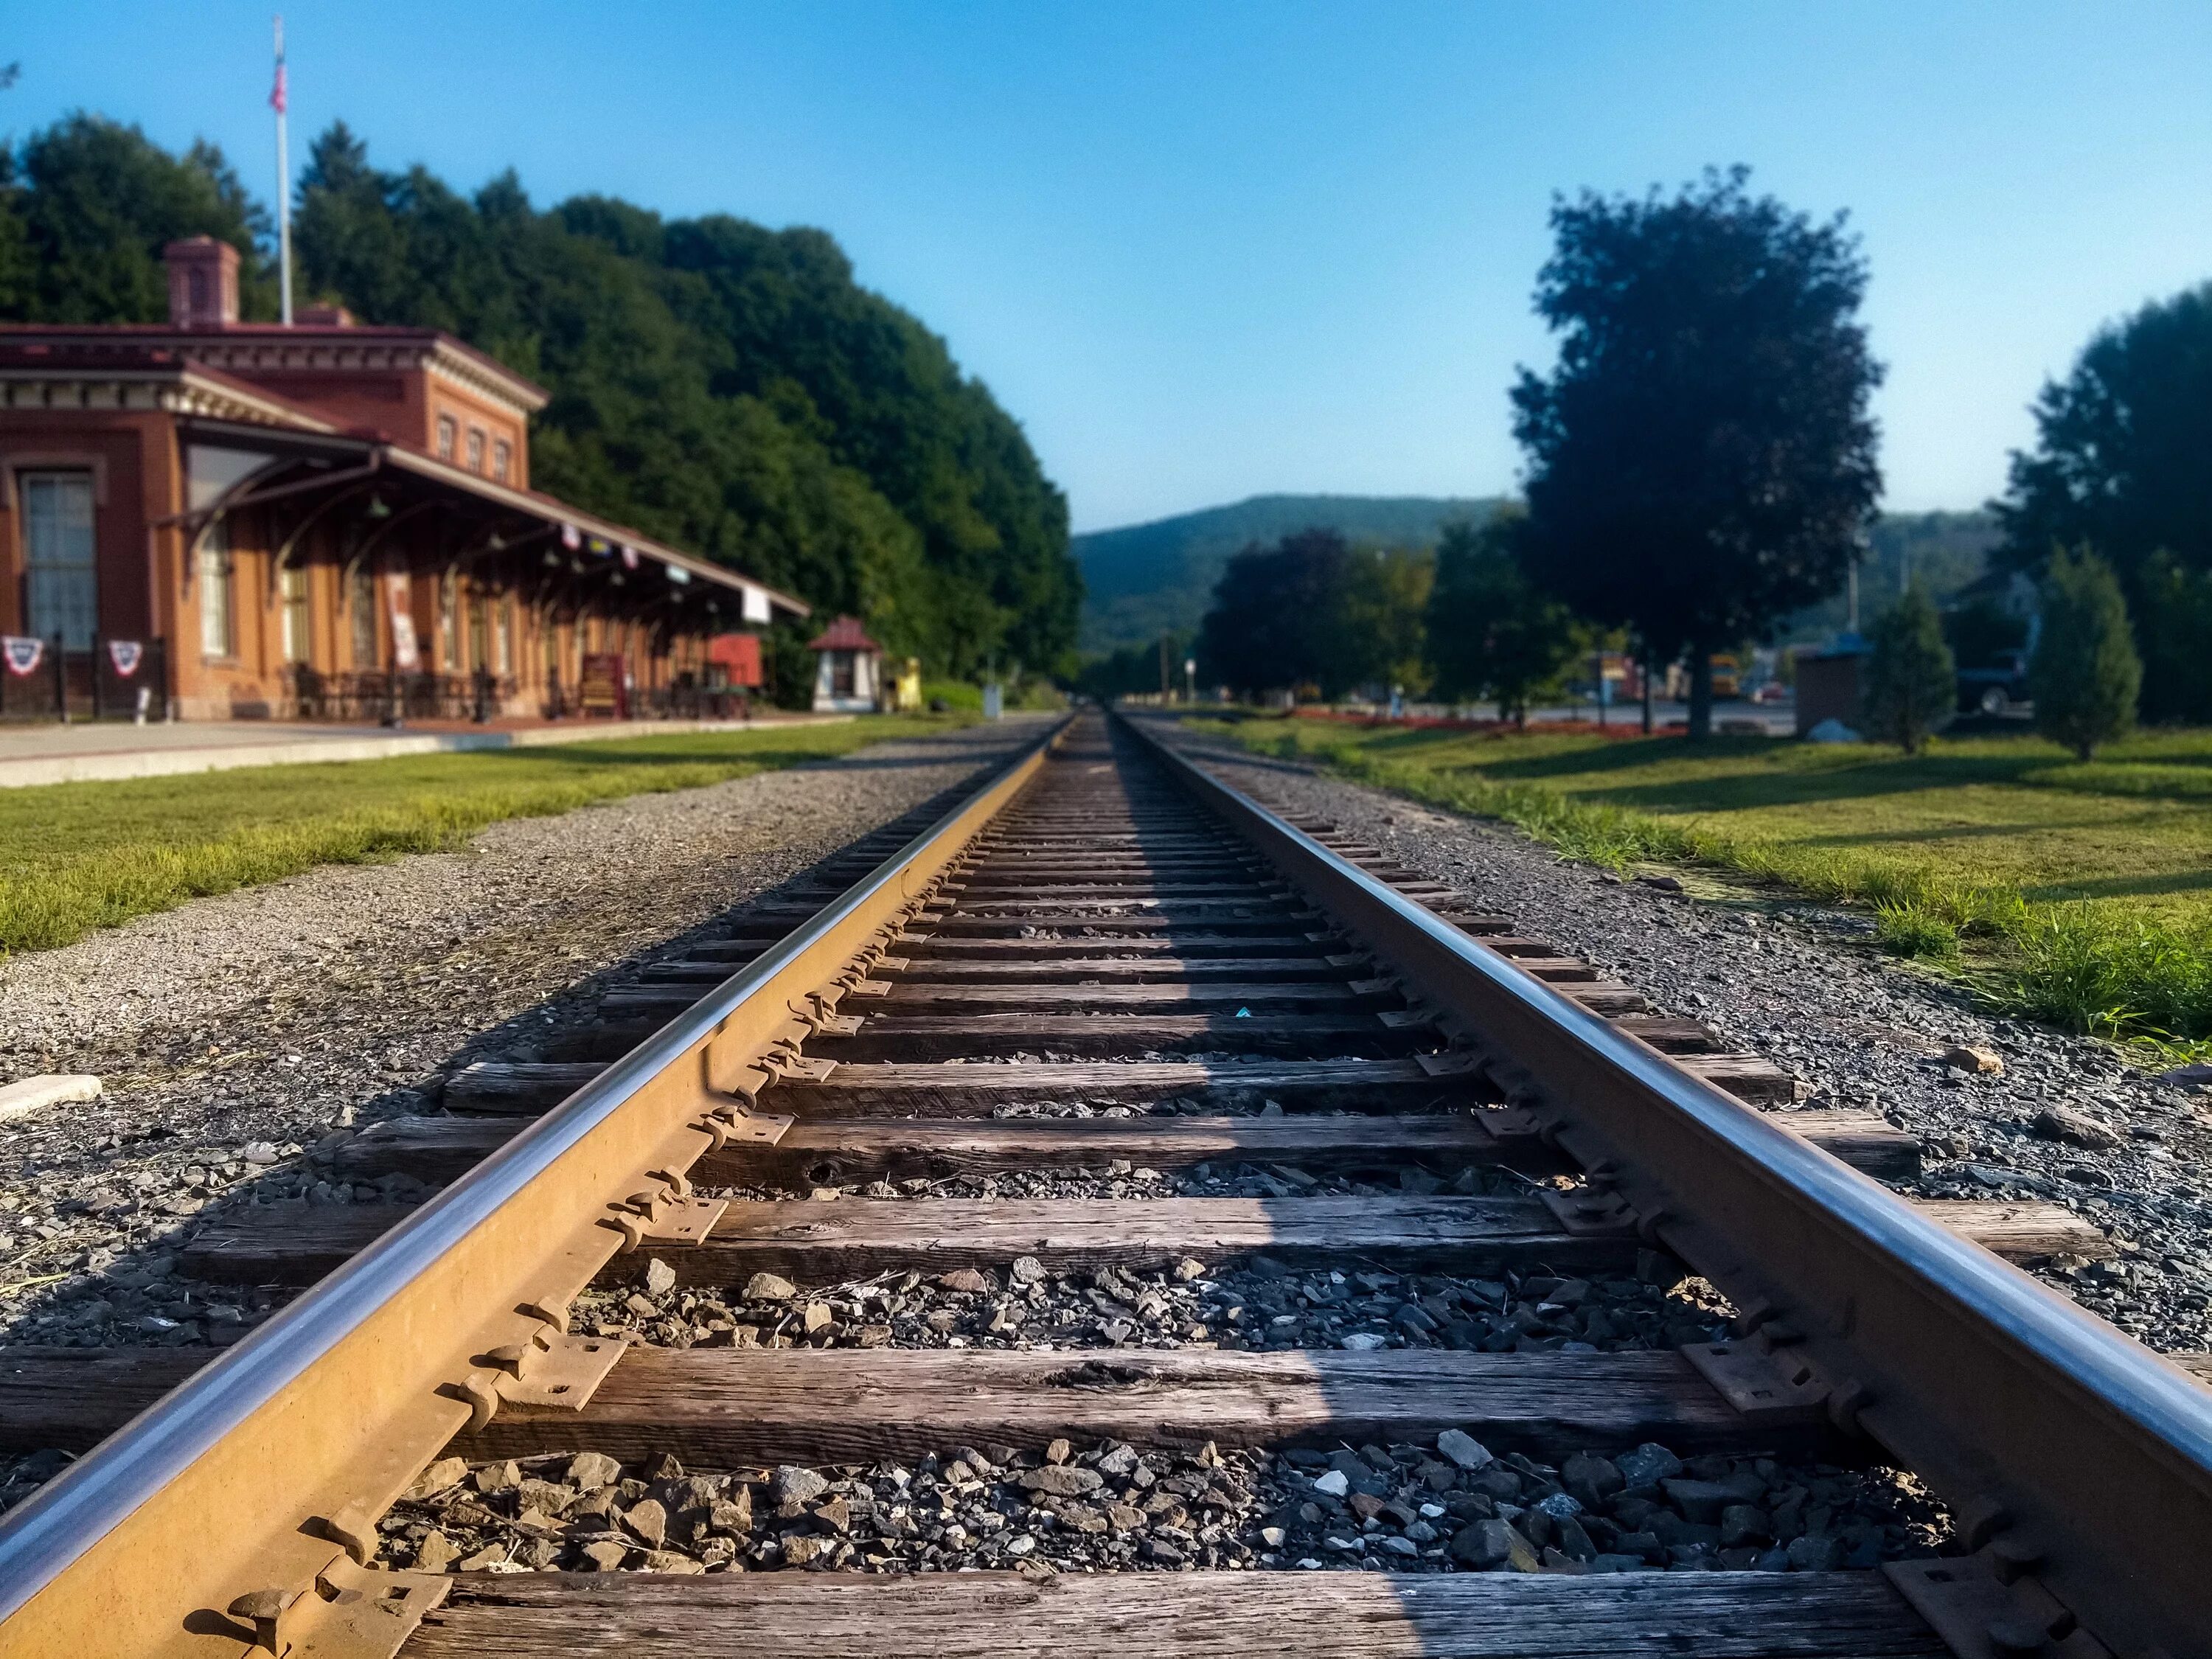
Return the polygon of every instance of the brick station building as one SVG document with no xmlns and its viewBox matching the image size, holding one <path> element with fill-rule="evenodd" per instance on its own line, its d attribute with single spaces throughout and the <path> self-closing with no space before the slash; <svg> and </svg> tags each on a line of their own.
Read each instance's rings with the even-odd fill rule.
<svg viewBox="0 0 2212 1659">
<path fill-rule="evenodd" d="M 755 580 L 530 489 L 529 421 L 548 394 L 493 359 L 435 330 L 361 325 L 336 308 L 307 307 L 294 327 L 238 320 L 236 251 L 201 237 L 167 248 L 171 321 L 167 325 L 0 325 L 0 630 L 18 667 L 43 641 L 43 661 L 30 675 L 0 668 L 0 716 L 52 708 L 58 684 L 75 707 L 130 708 L 145 687 L 154 710 L 182 718 L 483 718 L 705 713 L 748 653 L 711 642 L 808 608 Z"/>
</svg>

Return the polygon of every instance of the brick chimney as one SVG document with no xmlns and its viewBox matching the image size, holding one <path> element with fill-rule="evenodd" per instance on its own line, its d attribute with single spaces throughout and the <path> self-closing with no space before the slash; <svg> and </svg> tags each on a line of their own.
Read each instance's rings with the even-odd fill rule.
<svg viewBox="0 0 2212 1659">
<path fill-rule="evenodd" d="M 230 244 L 204 235 L 170 243 L 163 249 L 168 282 L 171 325 L 185 329 L 215 329 L 234 324 L 239 320 L 238 275 L 240 255 Z"/>
</svg>

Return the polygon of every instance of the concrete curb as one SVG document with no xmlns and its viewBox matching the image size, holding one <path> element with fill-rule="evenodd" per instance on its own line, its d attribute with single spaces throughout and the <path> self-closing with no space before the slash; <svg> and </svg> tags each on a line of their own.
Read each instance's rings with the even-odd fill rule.
<svg viewBox="0 0 2212 1659">
<path fill-rule="evenodd" d="M 70 782 L 118 781 L 257 767 L 357 761 L 414 755 L 538 747 L 648 736 L 770 729 L 776 726 L 843 723 L 855 716 L 842 714 L 739 721 L 715 720 L 624 721 L 487 732 L 395 734 L 388 737 L 311 738 L 295 742 L 149 749 L 0 760 L 0 789 Z"/>
</svg>

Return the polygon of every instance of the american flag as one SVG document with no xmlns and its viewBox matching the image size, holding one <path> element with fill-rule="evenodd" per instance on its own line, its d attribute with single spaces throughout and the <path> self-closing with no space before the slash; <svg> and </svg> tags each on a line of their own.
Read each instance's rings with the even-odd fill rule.
<svg viewBox="0 0 2212 1659">
<path fill-rule="evenodd" d="M 282 15 L 276 19 L 276 51 L 275 79 L 270 101 L 271 108 L 280 115 L 287 113 L 287 76 L 283 45 Z"/>
</svg>

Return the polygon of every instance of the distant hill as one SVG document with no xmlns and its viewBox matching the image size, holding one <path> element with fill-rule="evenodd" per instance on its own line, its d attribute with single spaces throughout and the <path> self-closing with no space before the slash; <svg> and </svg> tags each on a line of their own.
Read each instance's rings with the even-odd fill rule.
<svg viewBox="0 0 2212 1659">
<path fill-rule="evenodd" d="M 1083 569 L 1087 591 L 1079 642 L 1085 652 L 1103 651 L 1156 639 L 1164 631 L 1194 631 L 1228 558 L 1249 544 L 1268 542 L 1310 527 L 1334 528 L 1356 544 L 1400 547 L 1433 547 L 1449 522 L 1486 517 L 1501 499 L 1273 495 L 1143 524 L 1075 536 L 1071 546 Z"/>
<path fill-rule="evenodd" d="M 1274 495 L 1130 526 L 1078 535 L 1071 542 L 1087 584 L 1079 643 L 1087 653 L 1154 641 L 1164 632 L 1194 632 L 1228 557 L 1253 542 L 1267 543 L 1310 526 L 1335 528 L 1358 545 L 1432 547 L 1449 522 L 1486 517 L 1504 498 L 1379 497 Z M 1860 582 L 1863 619 L 1893 599 L 1908 574 L 1921 576 L 1940 604 L 1981 574 L 1999 533 L 1993 514 L 1972 511 L 1884 514 L 1874 528 Z M 1826 636 L 1843 626 L 1847 602 L 1841 594 L 1790 619 L 1780 632 L 1788 640 Z"/>
</svg>

